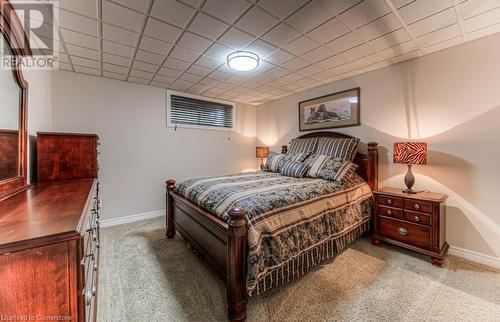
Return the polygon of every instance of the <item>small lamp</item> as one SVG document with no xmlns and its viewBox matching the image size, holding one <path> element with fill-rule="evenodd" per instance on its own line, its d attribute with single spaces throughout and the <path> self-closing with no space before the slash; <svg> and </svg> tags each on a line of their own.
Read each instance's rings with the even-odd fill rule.
<svg viewBox="0 0 500 322">
<path fill-rule="evenodd" d="M 260 167 L 262 170 L 264 166 L 264 162 L 263 159 L 268 157 L 269 151 L 269 147 L 265 146 L 260 146 L 256 147 L 256 157 L 259 158 L 260 158 Z"/>
<path fill-rule="evenodd" d="M 415 179 L 411 170 L 412 165 L 425 165 L 427 160 L 427 143 L 421 142 L 394 142 L 393 157 L 393 163 L 404 164 L 408 165 L 408 170 L 405 176 L 405 182 L 407 189 L 402 192 L 409 193 L 418 193 L 412 190 L 413 184 L 414 186 Z"/>
</svg>

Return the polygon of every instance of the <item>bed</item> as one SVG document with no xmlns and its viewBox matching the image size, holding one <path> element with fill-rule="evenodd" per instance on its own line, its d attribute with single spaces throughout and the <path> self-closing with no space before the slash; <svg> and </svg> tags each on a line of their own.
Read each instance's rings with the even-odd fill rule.
<svg viewBox="0 0 500 322">
<path fill-rule="evenodd" d="M 228 316 L 230 320 L 244 320 L 246 316 L 246 303 L 249 296 L 254 296 L 301 276 L 314 267 L 341 252 L 346 246 L 369 228 L 372 208 L 372 190 L 377 189 L 378 144 L 372 142 L 367 144 L 366 153 L 357 152 L 353 162 L 359 166 L 356 174 L 343 184 L 316 178 L 293 178 L 270 172 L 257 172 L 189 179 L 178 184 L 173 180 L 167 180 L 166 229 L 167 238 L 174 238 L 176 230 L 188 241 L 191 246 L 227 283 Z M 312 132 L 298 138 L 352 138 L 347 135 L 333 132 Z M 282 146 L 282 153 L 287 153 L 287 146 Z"/>
</svg>

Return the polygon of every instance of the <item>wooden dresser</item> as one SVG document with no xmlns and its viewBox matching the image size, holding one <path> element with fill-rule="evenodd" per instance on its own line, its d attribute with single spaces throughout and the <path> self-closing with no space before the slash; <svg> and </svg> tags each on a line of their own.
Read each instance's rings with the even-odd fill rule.
<svg viewBox="0 0 500 322">
<path fill-rule="evenodd" d="M 446 241 L 446 223 L 445 202 L 447 198 L 445 194 L 426 192 L 414 194 L 403 193 L 401 189 L 393 188 L 383 188 L 374 192 L 375 200 L 375 231 L 372 237 L 373 243 L 377 245 L 383 241 L 396 245 L 430 256 L 434 265 L 441 266 L 448 250 L 449 246 Z"/>
<path fill-rule="evenodd" d="M 29 189 L 0 202 L 0 313 L 4 318 L 27 320 L 66 321 L 96 321 L 97 289 L 99 265 L 99 214 L 100 204 L 97 171 L 91 172 L 73 171 L 75 166 L 79 169 L 88 168 L 97 170 L 97 135 L 75 135 L 73 140 L 70 134 L 51 134 L 51 140 L 46 140 L 49 135 L 45 133 L 37 144 L 38 151 L 45 151 L 38 155 L 38 174 L 43 179 Z M 92 152 L 93 158 L 76 156 L 79 150 Z M 93 137 L 86 144 L 82 143 L 81 137 Z"/>
</svg>

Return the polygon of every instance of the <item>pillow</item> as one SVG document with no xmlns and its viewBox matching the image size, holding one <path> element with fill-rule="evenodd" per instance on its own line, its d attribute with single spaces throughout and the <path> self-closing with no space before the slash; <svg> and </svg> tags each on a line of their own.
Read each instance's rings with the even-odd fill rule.
<svg viewBox="0 0 500 322">
<path fill-rule="evenodd" d="M 340 158 L 346 160 L 353 161 L 356 154 L 360 139 L 356 138 L 329 138 L 323 137 L 319 138 L 318 145 L 315 153 L 320 154 L 327 155 L 333 158 Z"/>
<path fill-rule="evenodd" d="M 267 160 L 264 166 L 265 171 L 275 172 L 279 172 L 283 164 L 287 162 L 292 161 L 302 162 L 311 154 L 309 153 L 284 154 L 279 154 L 275 152 L 270 152 L 267 158 Z"/>
<path fill-rule="evenodd" d="M 288 153 L 292 154 L 304 152 L 307 153 L 311 153 L 315 152 L 318 142 L 318 138 L 310 138 L 304 139 L 296 138 L 291 140 L 288 150 Z"/>
<path fill-rule="evenodd" d="M 340 183 L 345 183 L 353 174 L 358 167 L 357 165 L 347 160 L 344 160 L 340 158 L 332 158 L 326 155 L 321 155 L 317 154 L 308 159 L 305 164 L 309 165 L 309 170 L 307 174 L 308 177 L 326 179 L 324 180 L 336 181 Z"/>
<path fill-rule="evenodd" d="M 295 161 L 289 161 L 285 163 L 284 163 L 282 167 L 280 172 L 281 174 L 286 176 L 298 178 L 302 178 L 305 177 L 308 171 L 310 166 L 306 163 Z"/>
</svg>

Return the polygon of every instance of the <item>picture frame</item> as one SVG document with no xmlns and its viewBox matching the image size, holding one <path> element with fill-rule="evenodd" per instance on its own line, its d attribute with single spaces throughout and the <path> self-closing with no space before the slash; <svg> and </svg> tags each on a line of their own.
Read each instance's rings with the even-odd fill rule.
<svg viewBox="0 0 500 322">
<path fill-rule="evenodd" d="M 299 131 L 310 131 L 335 128 L 357 126 L 361 125 L 360 120 L 360 87 L 350 89 L 307 100 L 298 103 L 299 121 Z"/>
</svg>

